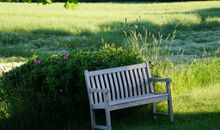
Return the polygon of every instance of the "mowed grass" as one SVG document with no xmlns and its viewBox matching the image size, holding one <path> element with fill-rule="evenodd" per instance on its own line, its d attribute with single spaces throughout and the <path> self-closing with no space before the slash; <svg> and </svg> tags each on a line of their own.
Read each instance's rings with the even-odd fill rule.
<svg viewBox="0 0 220 130">
<path fill-rule="evenodd" d="M 175 121 L 172 123 L 169 122 L 166 116 L 159 116 L 155 119 L 153 119 L 153 116 L 145 115 L 143 113 L 144 109 L 141 114 L 126 116 L 126 113 L 124 113 L 125 117 L 122 117 L 116 121 L 113 121 L 113 128 L 116 130 L 172 130 L 193 130 L 197 129 L 202 130 L 215 130 L 219 129 L 220 123 L 219 125 L 220 119 L 220 108 L 219 104 L 220 102 L 219 98 L 220 90 L 220 84 L 213 84 L 209 86 L 207 86 L 204 88 L 195 88 L 190 91 L 183 93 L 178 96 L 174 96 L 173 100 L 175 117 Z M 116 112 L 112 114 L 117 114 Z"/>
<path fill-rule="evenodd" d="M 31 4 L 27 3 L 23 4 L 19 3 L 0 3 L 0 57 L 2 62 L 10 62 L 14 60 L 12 57 L 26 58 L 30 57 L 34 54 L 68 53 L 71 49 L 94 49 L 100 46 L 104 43 L 114 44 L 121 46 L 127 42 L 127 37 L 124 32 L 128 32 L 133 29 L 140 33 L 143 29 L 153 33 L 158 37 L 162 35 L 165 37 L 174 32 L 176 37 L 170 50 L 178 57 L 173 57 L 179 59 L 178 55 L 185 55 L 187 58 L 200 56 L 205 53 L 211 53 L 209 55 L 219 55 L 219 50 L 220 45 L 219 41 L 220 33 L 220 1 L 213 1 L 209 2 L 191 2 L 169 3 L 115 3 L 79 3 L 79 6 L 74 10 L 68 10 L 63 7 L 64 3 L 59 3 L 48 5 L 37 4 L 33 3 Z"/>
</svg>

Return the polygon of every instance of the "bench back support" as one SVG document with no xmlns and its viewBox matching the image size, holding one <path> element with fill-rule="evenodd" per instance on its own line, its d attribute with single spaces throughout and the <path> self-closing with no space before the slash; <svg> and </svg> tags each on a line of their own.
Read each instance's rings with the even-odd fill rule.
<svg viewBox="0 0 220 130">
<path fill-rule="evenodd" d="M 98 89 L 107 89 L 111 92 L 109 92 L 110 101 L 118 100 L 126 98 L 134 97 L 135 96 L 139 96 L 151 93 L 153 91 L 151 86 L 153 84 L 149 84 L 148 79 L 151 77 L 149 65 L 146 61 L 145 63 L 126 66 L 113 68 L 94 71 L 85 71 L 85 73 L 87 89 L 91 88 Z M 90 103 L 94 104 L 103 103 L 104 101 L 104 94 L 102 93 L 89 93 L 89 95 Z"/>
</svg>

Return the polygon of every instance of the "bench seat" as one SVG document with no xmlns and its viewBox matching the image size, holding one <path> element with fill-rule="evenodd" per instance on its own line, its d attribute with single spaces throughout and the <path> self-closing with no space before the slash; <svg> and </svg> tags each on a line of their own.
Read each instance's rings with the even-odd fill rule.
<svg viewBox="0 0 220 130">
<path fill-rule="evenodd" d="M 160 94 L 158 93 L 154 93 L 156 94 L 150 94 L 139 96 L 127 98 L 114 101 L 111 101 L 108 103 L 110 111 L 111 110 L 116 110 L 126 108 L 137 106 L 143 105 L 151 103 L 158 102 L 164 100 L 168 100 L 168 94 L 164 93 Z M 96 109 L 103 109 L 107 106 L 106 105 L 105 103 L 101 103 L 97 104 L 93 104 L 93 108 Z"/>
</svg>

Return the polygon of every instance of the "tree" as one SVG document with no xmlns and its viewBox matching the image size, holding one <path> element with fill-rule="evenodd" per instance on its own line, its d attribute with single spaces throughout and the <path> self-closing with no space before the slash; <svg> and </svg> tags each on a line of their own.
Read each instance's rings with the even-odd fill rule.
<svg viewBox="0 0 220 130">
<path fill-rule="evenodd" d="M 65 8 L 69 9 L 73 9 L 77 6 L 78 2 L 78 0 L 67 0 L 64 6 L 65 6 Z"/>
<path fill-rule="evenodd" d="M 67 0 L 65 3 L 64 7 L 68 9 L 73 9 L 77 6 L 78 2 L 78 0 Z M 38 0 L 39 3 L 48 4 L 54 3 L 53 2 L 53 0 Z"/>
</svg>

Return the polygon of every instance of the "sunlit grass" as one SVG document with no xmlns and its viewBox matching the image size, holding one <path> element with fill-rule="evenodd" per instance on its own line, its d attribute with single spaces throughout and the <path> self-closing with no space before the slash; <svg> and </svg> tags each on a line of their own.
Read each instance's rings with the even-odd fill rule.
<svg viewBox="0 0 220 130">
<path fill-rule="evenodd" d="M 154 129 L 163 130 L 168 130 L 172 129 L 179 130 L 192 130 L 197 129 L 201 130 L 212 129 L 218 129 L 220 118 L 220 102 L 219 98 L 220 90 L 220 86 L 219 82 L 220 76 L 219 70 L 220 65 L 218 59 L 215 59 L 207 61 L 197 62 L 188 66 L 174 66 L 165 70 L 161 69 L 164 67 L 159 65 L 160 69 L 158 67 L 157 70 L 163 70 L 161 72 L 163 76 L 172 78 L 172 85 L 171 85 L 173 97 L 173 108 L 175 121 L 171 124 L 166 116 L 158 116 L 157 119 L 153 119 L 153 115 L 149 114 L 149 110 L 145 107 L 137 112 L 137 110 L 132 114 L 126 116 L 126 112 L 132 112 L 132 110 L 128 110 L 124 112 L 124 117 L 120 117 L 120 119 L 116 119 L 115 123 L 113 120 L 113 128 L 117 130 L 156 130 Z M 158 103 L 158 111 L 165 112 L 167 111 L 167 106 L 166 102 Z M 113 112 L 113 114 L 117 115 L 117 112 Z M 162 86 L 157 86 L 161 89 Z"/>
<path fill-rule="evenodd" d="M 1 63 L 0 61 L 0 77 L 1 77 L 3 73 L 7 72 L 14 68 L 18 67 L 23 64 L 25 63 L 23 62 L 15 62 L 5 63 Z"/>
<path fill-rule="evenodd" d="M 176 47 L 171 48 L 175 55 L 179 55 L 179 49 L 183 50 L 185 56 L 200 55 L 205 50 L 210 53 L 214 53 L 219 46 L 220 13 L 220 1 L 213 1 L 211 2 L 207 2 L 153 3 L 134 3 L 130 4 L 126 3 L 79 3 L 79 6 L 74 10 L 68 10 L 63 7 L 63 3 L 57 3 L 49 5 L 45 5 L 33 3 L 0 3 L 0 57 L 7 58 L 14 56 L 20 56 L 26 58 L 30 57 L 36 53 L 64 53 L 74 49 L 92 49 L 101 46 L 103 42 L 111 44 L 122 45 L 126 39 L 123 32 L 137 24 L 139 28 L 145 27 L 148 31 L 156 34 L 160 33 L 164 35 L 167 35 L 176 29 L 177 31 L 177 35 L 174 42 Z M 202 38 L 201 40 L 197 38 Z"/>
<path fill-rule="evenodd" d="M 75 10 L 67 10 L 64 8 L 62 3 L 58 4 L 45 5 L 37 4 L 24 4 L 12 3 L 8 4 L 4 3 L 0 3 L 1 10 L 0 13 L 1 26 L 0 30 L 4 31 L 4 32 L 20 30 L 29 31 L 41 29 L 45 29 L 60 30 L 76 34 L 80 33 L 83 29 L 88 30 L 92 32 L 97 32 L 102 30 L 101 25 L 107 25 L 113 22 L 124 22 L 126 18 L 128 22 L 135 22 L 137 19 L 145 22 L 149 22 L 153 24 L 160 25 L 164 25 L 175 22 L 181 25 L 189 26 L 195 24 L 199 24 L 203 18 L 208 19 L 208 15 L 197 11 L 207 10 L 214 8 L 220 8 L 220 2 L 216 1 L 214 2 L 193 2 L 179 3 L 147 4 L 143 3 L 139 4 L 132 4 L 102 3 L 95 4 L 89 3 L 80 3 L 78 8 Z M 219 22 L 219 16 L 214 14 L 219 13 L 217 12 L 211 14 L 211 17 L 213 17 Z"/>
<path fill-rule="evenodd" d="M 113 128 L 117 130 L 156 130 L 154 129 L 161 130 L 168 130 L 172 129 L 177 130 L 192 130 L 197 129 L 201 130 L 212 129 L 218 129 L 220 118 L 219 120 L 220 112 L 220 105 L 219 107 L 220 102 L 219 98 L 220 90 L 220 84 L 212 84 L 203 88 L 195 88 L 189 91 L 182 93 L 181 94 L 177 96 L 173 96 L 174 111 L 175 115 L 175 119 L 174 123 L 169 123 L 167 117 L 160 116 L 155 120 L 152 119 L 152 116 L 148 116 L 143 114 L 136 117 L 132 115 L 133 119 L 129 119 L 129 116 L 126 117 L 114 122 L 115 123 Z"/>
<path fill-rule="evenodd" d="M 209 113 L 213 112 L 218 113 L 220 112 L 220 105 L 219 107 L 220 102 L 219 98 L 220 90 L 220 85 L 219 83 L 217 84 L 211 84 L 208 86 L 204 87 L 200 87 L 194 88 L 191 90 L 185 93 L 180 94 L 179 96 L 175 96 L 174 99 L 174 110 L 177 114 L 192 113 L 201 113 L 205 112 Z M 184 107 L 183 105 L 184 103 Z"/>
</svg>

